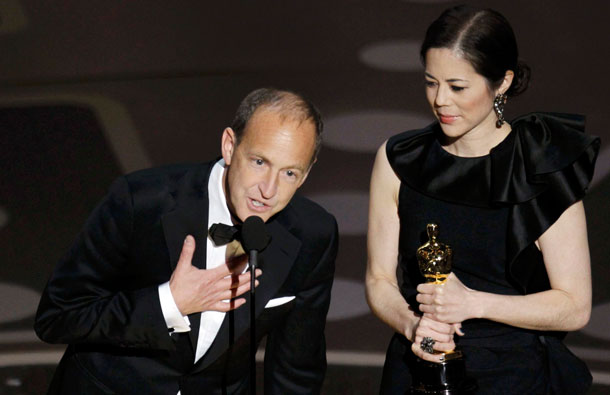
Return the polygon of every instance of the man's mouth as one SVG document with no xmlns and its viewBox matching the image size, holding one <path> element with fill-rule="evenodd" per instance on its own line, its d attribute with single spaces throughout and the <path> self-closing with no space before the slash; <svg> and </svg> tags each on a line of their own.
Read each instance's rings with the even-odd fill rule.
<svg viewBox="0 0 610 395">
<path fill-rule="evenodd" d="M 252 198 L 248 198 L 248 206 L 249 206 L 251 211 L 252 210 L 258 212 L 264 212 L 270 209 L 270 206 L 258 200 Z"/>
<path fill-rule="evenodd" d="M 265 204 L 253 199 L 251 200 L 253 205 L 257 207 L 264 207 L 265 205 Z"/>
</svg>

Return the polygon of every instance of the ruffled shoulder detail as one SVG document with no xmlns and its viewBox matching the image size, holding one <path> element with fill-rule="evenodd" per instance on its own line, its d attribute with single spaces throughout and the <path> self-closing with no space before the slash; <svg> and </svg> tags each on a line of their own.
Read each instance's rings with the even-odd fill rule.
<svg viewBox="0 0 610 395">
<path fill-rule="evenodd" d="M 439 139 L 442 132 L 437 122 L 423 129 L 402 133 L 391 138 L 386 145 L 388 160 L 401 181 L 418 191 L 432 197 L 457 204 L 492 208 L 508 207 L 509 213 L 507 236 L 507 268 L 509 276 L 523 293 L 549 288 L 544 268 L 531 263 L 541 261 L 534 243 L 559 217 L 569 206 L 583 198 L 591 180 L 600 145 L 599 138 L 584 134 L 584 117 L 579 115 L 548 113 L 532 113 L 518 118 L 511 122 L 512 132 L 486 156 L 475 158 L 464 158 L 451 155 L 440 146 Z"/>
<path fill-rule="evenodd" d="M 599 147 L 599 138 L 584 134 L 584 116 L 568 114 L 533 113 L 515 119 L 511 124 L 513 131 L 506 141 L 491 150 L 490 157 L 494 184 L 491 193 L 491 198 L 493 202 L 514 204 L 528 201 L 548 189 L 553 174 L 564 171 L 570 172 L 569 168 L 585 166 L 578 174 L 575 180 L 566 179 L 565 182 L 575 181 L 570 189 L 580 190 L 586 189 L 593 175 L 593 167 Z"/>
<path fill-rule="evenodd" d="M 523 293 L 533 293 L 548 288 L 548 280 L 544 268 L 538 267 L 531 262 L 541 263 L 541 259 L 532 259 L 532 254 L 539 253 L 533 244 L 561 215 L 567 208 L 584 197 L 593 176 L 595 163 L 600 147 L 600 138 L 584 134 L 584 117 L 579 115 L 548 113 L 533 113 L 515 119 L 511 124 L 513 131 L 510 136 L 514 141 L 510 144 L 503 144 L 493 149 L 490 155 L 492 179 L 491 199 L 493 204 L 508 205 L 510 209 L 507 236 L 507 259 L 509 274 Z"/>
</svg>

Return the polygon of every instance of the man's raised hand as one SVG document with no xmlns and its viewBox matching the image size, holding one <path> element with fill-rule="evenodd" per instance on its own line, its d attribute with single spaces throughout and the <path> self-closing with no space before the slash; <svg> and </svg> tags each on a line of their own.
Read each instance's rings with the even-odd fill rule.
<svg viewBox="0 0 610 395">
<path fill-rule="evenodd" d="M 195 239 L 189 234 L 185 240 L 177 265 L 169 281 L 171 293 L 178 308 L 183 315 L 205 311 L 215 311 L 226 312 L 238 308 L 246 302 L 244 298 L 234 299 L 250 289 L 250 272 L 242 273 L 247 263 L 247 254 L 233 259 L 213 269 L 200 269 L 192 265 L 192 259 L 195 249 Z M 262 274 L 261 269 L 256 269 L 256 277 Z"/>
</svg>

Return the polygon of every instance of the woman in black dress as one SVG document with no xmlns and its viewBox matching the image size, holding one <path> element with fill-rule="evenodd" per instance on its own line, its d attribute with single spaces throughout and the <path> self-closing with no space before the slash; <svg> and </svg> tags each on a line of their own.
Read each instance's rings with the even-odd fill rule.
<svg viewBox="0 0 610 395">
<path fill-rule="evenodd" d="M 505 102 L 526 89 L 530 70 L 519 60 L 515 37 L 507 20 L 495 11 L 461 6 L 448 9 L 429 27 L 420 52 L 425 69 L 426 95 L 437 121 L 428 127 L 394 136 L 378 150 L 371 181 L 366 285 L 368 302 L 373 312 L 397 332 L 391 340 L 385 362 L 381 393 L 403 394 L 409 389 L 415 357 L 439 363 L 439 357 L 421 349 L 422 338 L 432 338 L 434 350 L 451 350 L 458 344 L 463 351 L 468 374 L 478 382 L 478 393 L 526 394 L 541 393 L 584 393 L 592 381 L 586 366 L 566 349 L 561 340 L 566 331 L 578 330 L 588 322 L 591 309 L 591 275 L 583 197 L 591 179 L 600 141 L 583 133 L 584 120 L 579 115 L 532 113 L 507 122 L 502 115 Z M 418 268 L 415 251 L 425 240 L 426 223 L 438 223 L 441 240 L 454 249 L 453 271 L 444 285 L 424 284 Z M 400 266 L 401 282 L 396 276 Z"/>
</svg>

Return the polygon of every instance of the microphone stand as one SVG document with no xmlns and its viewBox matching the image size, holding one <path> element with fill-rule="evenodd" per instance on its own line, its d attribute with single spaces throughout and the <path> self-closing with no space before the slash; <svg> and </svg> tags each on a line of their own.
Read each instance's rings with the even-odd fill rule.
<svg viewBox="0 0 610 395">
<path fill-rule="evenodd" d="M 251 277 L 250 288 L 250 395 L 256 395 L 256 354 L 257 350 L 256 335 L 256 329 L 255 324 L 256 320 L 255 313 L 255 274 L 257 266 L 257 262 L 258 250 L 251 250 L 249 256 L 249 261 Z"/>
<path fill-rule="evenodd" d="M 242 244 L 244 248 L 249 254 L 249 262 L 251 279 L 250 286 L 250 395 L 256 395 L 256 353 L 257 349 L 256 334 L 256 318 L 255 287 L 258 253 L 264 249 L 270 241 L 270 237 L 266 230 L 264 221 L 259 216 L 250 216 L 244 221 L 241 231 Z"/>
</svg>

